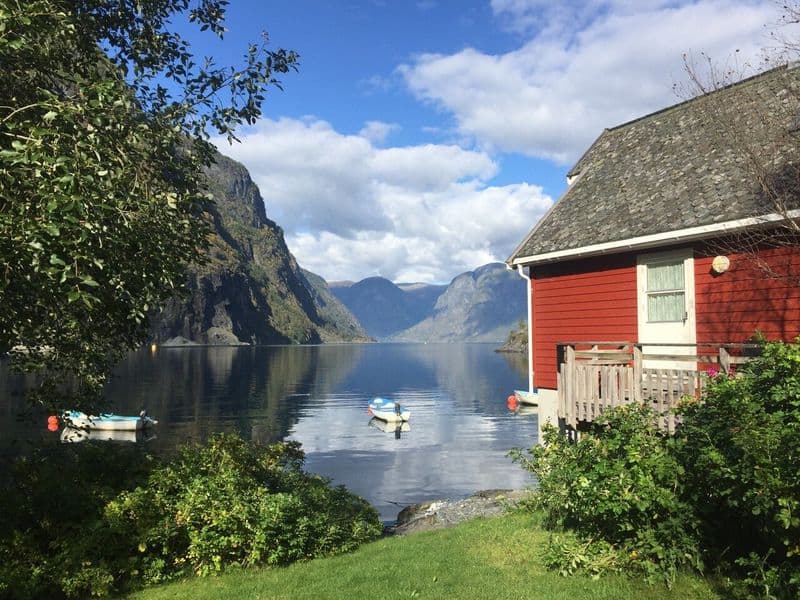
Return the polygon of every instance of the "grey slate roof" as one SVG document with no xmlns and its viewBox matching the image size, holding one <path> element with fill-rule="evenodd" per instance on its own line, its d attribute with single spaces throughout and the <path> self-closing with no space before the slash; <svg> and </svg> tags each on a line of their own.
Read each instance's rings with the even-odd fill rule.
<svg viewBox="0 0 800 600">
<path fill-rule="evenodd" d="M 568 174 L 577 178 L 559 200 L 532 230 L 507 261 L 558 251 L 578 249 L 587 246 L 774 213 L 754 178 L 753 160 L 759 163 L 785 164 L 787 158 L 796 164 L 800 138 L 787 149 L 785 142 L 788 127 L 796 121 L 800 104 L 800 68 L 782 66 L 733 85 L 604 131 Z"/>
</svg>

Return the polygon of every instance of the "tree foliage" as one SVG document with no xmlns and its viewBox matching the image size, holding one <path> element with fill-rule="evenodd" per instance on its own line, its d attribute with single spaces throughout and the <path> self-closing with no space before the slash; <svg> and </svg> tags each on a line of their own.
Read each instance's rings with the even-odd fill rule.
<svg viewBox="0 0 800 600">
<path fill-rule="evenodd" d="M 203 191 L 202 168 L 213 159 L 207 136 L 214 132 L 234 139 L 235 127 L 258 119 L 268 86 L 280 84 L 274 77 L 295 68 L 298 56 L 286 50 L 268 51 L 266 41 L 249 47 L 240 68 L 220 67 L 208 60 L 198 65 L 187 42 L 170 28 L 181 17 L 222 37 L 225 0 L 204 0 L 192 8 L 188 0 L 7 0 L 0 5 L 0 267 L 0 352 L 11 352 L 14 366 L 41 375 L 38 398 L 59 406 L 69 397 L 71 406 L 96 407 L 105 376 L 122 352 L 145 341 L 147 314 L 183 285 L 185 264 L 199 258 L 208 228 L 203 212 L 210 199 Z"/>
</svg>

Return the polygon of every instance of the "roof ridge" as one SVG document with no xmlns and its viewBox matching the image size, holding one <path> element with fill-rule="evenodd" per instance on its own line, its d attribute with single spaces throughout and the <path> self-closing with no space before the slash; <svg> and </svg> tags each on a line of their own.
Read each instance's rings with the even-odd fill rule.
<svg viewBox="0 0 800 600">
<path fill-rule="evenodd" d="M 657 110 L 612 127 L 606 128 L 606 131 L 615 131 L 629 126 L 633 124 L 670 111 L 698 101 L 702 99 L 737 87 L 751 84 L 760 79 L 764 78 L 782 70 L 789 70 L 797 67 L 799 62 L 791 61 L 760 72 L 746 78 L 730 83 L 718 88 Z"/>
</svg>

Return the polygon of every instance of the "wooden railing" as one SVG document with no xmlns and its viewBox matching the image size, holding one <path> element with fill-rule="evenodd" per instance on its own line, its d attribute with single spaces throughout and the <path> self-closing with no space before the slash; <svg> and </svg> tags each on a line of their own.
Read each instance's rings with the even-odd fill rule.
<svg viewBox="0 0 800 600">
<path fill-rule="evenodd" d="M 576 428 L 579 422 L 591 422 L 607 408 L 631 402 L 649 402 L 659 416 L 659 426 L 671 432 L 675 430 L 676 418 L 672 410 L 684 396 L 698 396 L 708 379 L 708 372 L 731 372 L 758 353 L 759 346 L 755 344 L 716 343 L 712 344 L 646 344 L 630 342 L 566 342 L 558 345 L 559 359 L 558 386 L 558 417 L 570 428 Z"/>
</svg>

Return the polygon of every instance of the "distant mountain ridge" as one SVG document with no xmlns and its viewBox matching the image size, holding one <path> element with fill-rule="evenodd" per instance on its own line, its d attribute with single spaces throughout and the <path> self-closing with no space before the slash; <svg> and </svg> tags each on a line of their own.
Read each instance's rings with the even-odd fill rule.
<svg viewBox="0 0 800 600">
<path fill-rule="evenodd" d="M 452 341 L 499 342 L 505 340 L 510 330 L 514 328 L 520 319 L 526 318 L 527 310 L 525 283 L 515 272 L 509 271 L 503 263 L 490 263 L 470 272 L 463 273 L 455 278 L 437 300 L 431 315 L 413 326 L 392 336 L 393 341 L 447 342 Z"/>
<path fill-rule="evenodd" d="M 368 334 L 379 339 L 385 339 L 397 332 L 412 326 L 428 316 L 438 298 L 447 287 L 443 285 L 414 284 L 406 290 L 387 279 L 375 276 L 352 284 L 341 282 L 330 287 L 332 294 L 341 301 L 358 320 Z"/>
<path fill-rule="evenodd" d="M 481 341 L 503 341 L 520 320 L 527 317 L 525 282 L 501 263 L 492 263 L 458 276 L 447 286 L 416 283 L 395 284 L 385 278 L 371 277 L 355 283 L 339 282 L 331 285 L 331 291 L 358 319 L 368 334 L 382 340 L 412 342 Z"/>
</svg>

